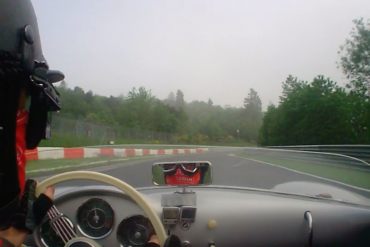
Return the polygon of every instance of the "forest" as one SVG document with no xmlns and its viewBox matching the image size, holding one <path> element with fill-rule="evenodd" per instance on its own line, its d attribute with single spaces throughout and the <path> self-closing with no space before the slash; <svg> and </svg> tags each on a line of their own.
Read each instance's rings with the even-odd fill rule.
<svg viewBox="0 0 370 247">
<path fill-rule="evenodd" d="M 370 104 L 369 99 L 370 91 L 370 22 L 361 19 L 353 21 L 355 26 L 350 33 L 350 37 L 340 48 L 338 52 L 340 60 L 337 64 L 349 81 L 343 88 L 322 75 L 315 78 L 309 82 L 300 80 L 290 75 L 282 85 L 282 94 L 278 105 L 269 105 L 267 110 L 264 114 L 262 125 L 260 129 L 258 143 L 263 146 L 286 145 L 308 145 L 313 144 L 317 145 L 330 144 L 370 144 Z"/>
<path fill-rule="evenodd" d="M 257 92 L 252 89 L 250 91 L 244 100 L 244 107 L 238 108 L 228 106 L 222 107 L 214 104 L 210 98 L 207 102 L 199 101 L 186 102 L 184 93 L 180 89 L 175 93 L 171 91 L 166 99 L 159 99 L 152 95 L 151 91 L 143 87 L 138 88 L 134 88 L 125 95 L 105 97 L 95 94 L 91 91 L 85 92 L 81 87 L 69 88 L 64 80 L 57 88 L 61 95 L 63 108 L 57 116 L 64 119 L 83 119 L 84 121 L 103 124 L 112 128 L 118 133 L 123 132 L 126 128 L 156 132 L 176 133 L 178 137 L 176 142 L 185 143 L 201 144 L 208 142 L 221 142 L 225 141 L 232 142 L 238 141 L 256 142 L 258 138 L 258 131 L 262 121 L 262 104 Z"/>
</svg>

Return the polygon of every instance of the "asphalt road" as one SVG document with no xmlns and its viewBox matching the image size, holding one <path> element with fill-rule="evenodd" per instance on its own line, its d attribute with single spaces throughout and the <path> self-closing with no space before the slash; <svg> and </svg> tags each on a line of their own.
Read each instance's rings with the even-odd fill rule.
<svg viewBox="0 0 370 247">
<path fill-rule="evenodd" d="M 370 199 L 370 192 L 362 191 L 353 188 L 303 174 L 298 173 L 277 167 L 231 155 L 230 152 L 219 152 L 217 153 L 207 153 L 182 156 L 161 157 L 154 160 L 141 160 L 128 163 L 90 169 L 92 170 L 104 173 L 122 180 L 136 188 L 143 187 L 153 186 L 151 180 L 151 167 L 154 162 L 163 161 L 177 161 L 181 160 L 196 161 L 207 161 L 211 162 L 213 170 L 213 185 L 220 185 L 248 187 L 263 189 L 272 189 L 277 185 L 289 182 L 307 182 L 322 183 L 355 192 Z M 56 187 L 68 185 L 69 186 L 80 186 L 101 184 L 93 181 L 70 181 L 56 185 Z M 316 193 L 323 193 L 326 191 L 319 191 Z M 39 181 L 46 179 L 41 177 Z"/>
</svg>

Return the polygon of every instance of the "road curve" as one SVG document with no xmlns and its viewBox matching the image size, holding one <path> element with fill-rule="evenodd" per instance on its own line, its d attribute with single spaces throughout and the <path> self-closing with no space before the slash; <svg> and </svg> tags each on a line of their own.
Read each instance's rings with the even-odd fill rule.
<svg viewBox="0 0 370 247">
<path fill-rule="evenodd" d="M 272 189 L 277 185 L 289 182 L 308 182 L 321 183 L 346 189 L 357 193 L 370 199 L 370 193 L 365 191 L 360 191 L 353 188 L 304 174 L 298 173 L 278 167 L 250 160 L 229 154 L 232 152 L 218 152 L 216 153 L 207 153 L 182 156 L 175 156 L 158 158 L 154 160 L 139 160 L 133 162 L 90 169 L 92 170 L 104 173 L 122 180 L 136 188 L 141 187 L 153 186 L 151 180 L 151 167 L 154 162 L 163 161 L 177 161 L 181 160 L 196 161 L 210 161 L 213 167 L 213 184 L 218 185 L 234 186 L 249 187 L 263 189 Z M 80 186 L 101 184 L 93 181 L 69 181 L 71 182 L 62 183 L 56 186 Z M 37 179 L 41 181 L 47 177 Z M 324 191 L 316 193 L 323 193 Z"/>
</svg>

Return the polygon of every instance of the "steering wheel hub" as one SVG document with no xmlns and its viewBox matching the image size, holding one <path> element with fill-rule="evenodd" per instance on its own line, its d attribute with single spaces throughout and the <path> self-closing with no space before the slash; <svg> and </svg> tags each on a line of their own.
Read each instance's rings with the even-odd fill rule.
<svg viewBox="0 0 370 247">
<path fill-rule="evenodd" d="M 96 242 L 93 240 L 83 237 L 77 237 L 72 239 L 65 244 L 65 247 L 100 247 L 100 245 Z"/>
</svg>

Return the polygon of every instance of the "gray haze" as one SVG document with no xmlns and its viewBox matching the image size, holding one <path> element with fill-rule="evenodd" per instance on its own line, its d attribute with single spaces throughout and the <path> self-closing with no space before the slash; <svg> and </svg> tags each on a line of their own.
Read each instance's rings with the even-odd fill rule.
<svg viewBox="0 0 370 247">
<path fill-rule="evenodd" d="M 309 1 L 287 0 L 254 1 L 218 0 L 155 1 L 83 0 L 76 1 L 54 0 L 32 0 L 38 17 L 44 53 L 51 67 L 63 71 L 66 76 L 66 81 L 70 87 L 79 86 L 86 91 L 91 90 L 96 94 L 117 96 L 121 93 L 125 94 L 134 87 L 144 86 L 160 99 L 166 98 L 171 91 L 183 90 L 186 101 L 199 100 L 207 101 L 209 97 L 218 105 L 241 106 L 251 87 L 259 93 L 265 109 L 269 102 L 278 103 L 278 98 L 281 92 L 281 83 L 290 74 L 304 80 L 310 80 L 319 74 L 329 77 L 341 85 L 345 82 L 341 70 L 337 68 L 339 46 L 343 44 L 353 26 L 352 20 L 360 18 L 370 19 L 370 0 L 314 0 Z"/>
</svg>

